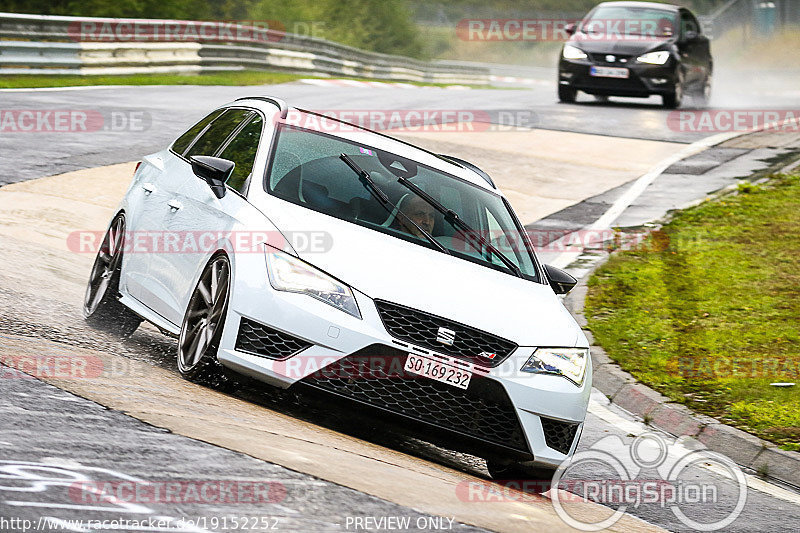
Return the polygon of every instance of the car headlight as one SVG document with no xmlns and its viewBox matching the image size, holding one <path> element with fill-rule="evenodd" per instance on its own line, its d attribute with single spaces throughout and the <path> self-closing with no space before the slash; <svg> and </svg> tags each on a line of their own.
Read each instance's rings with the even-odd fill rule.
<svg viewBox="0 0 800 533">
<path fill-rule="evenodd" d="M 563 376 L 579 386 L 582 384 L 589 357 L 589 348 L 538 348 L 520 370 L 524 372 L 552 374 Z"/>
<path fill-rule="evenodd" d="M 586 53 L 574 46 L 569 45 L 565 45 L 562 54 L 565 59 L 574 60 L 585 59 L 588 57 Z"/>
<path fill-rule="evenodd" d="M 670 56 L 670 51 L 657 51 L 655 52 L 650 52 L 638 57 L 637 58 L 637 62 L 650 64 L 661 65 L 665 64 L 668 60 Z"/>
<path fill-rule="evenodd" d="M 351 288 L 319 270 L 289 255 L 282 253 L 266 251 L 268 277 L 271 285 L 275 290 L 306 294 L 360 319 L 362 318 Z"/>
</svg>

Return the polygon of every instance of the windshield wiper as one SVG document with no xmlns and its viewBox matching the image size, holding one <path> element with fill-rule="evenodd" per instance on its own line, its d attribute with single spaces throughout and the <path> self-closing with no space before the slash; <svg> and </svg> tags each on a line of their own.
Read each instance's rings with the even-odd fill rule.
<svg viewBox="0 0 800 533">
<path fill-rule="evenodd" d="M 342 153 L 339 157 L 343 161 L 358 175 L 360 180 L 367 190 L 377 199 L 379 203 L 391 213 L 394 212 L 394 207 L 388 197 L 378 186 L 370 176 L 368 172 L 363 169 L 346 154 Z M 441 252 L 451 255 L 451 252 L 426 231 L 408 217 L 398 208 L 395 214 L 398 217 L 405 223 L 411 225 L 417 229 L 423 237 Z"/>
<path fill-rule="evenodd" d="M 518 277 L 524 278 L 520 268 L 486 239 L 460 218 L 456 212 L 446 207 L 431 196 L 404 177 L 399 177 L 398 182 L 405 186 L 444 215 L 445 219 L 465 232 L 466 234 L 474 239 L 488 251 L 498 257 L 505 265 L 510 270 Z"/>
</svg>

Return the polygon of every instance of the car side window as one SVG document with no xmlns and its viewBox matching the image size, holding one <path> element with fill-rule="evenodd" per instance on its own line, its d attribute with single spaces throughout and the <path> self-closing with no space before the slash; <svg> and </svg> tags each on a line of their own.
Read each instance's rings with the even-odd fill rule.
<svg viewBox="0 0 800 533">
<path fill-rule="evenodd" d="M 693 32 L 699 35 L 700 33 L 700 29 L 699 24 L 692 14 L 688 12 L 684 11 L 681 15 L 681 25 L 682 37 L 686 36 L 688 32 Z"/>
<path fill-rule="evenodd" d="M 230 135 L 251 113 L 249 110 L 239 109 L 229 109 L 213 122 L 193 145 L 188 150 L 186 157 L 197 155 L 213 156 Z"/>
<path fill-rule="evenodd" d="M 252 171 L 262 131 L 263 121 L 261 115 L 255 115 L 228 144 L 218 156 L 225 159 L 235 162 L 235 167 L 227 182 L 229 186 L 242 194 L 246 194 L 247 183 Z"/>
<path fill-rule="evenodd" d="M 173 143 L 172 150 L 179 155 L 183 155 L 186 150 L 200 133 L 205 129 L 205 127 L 221 114 L 223 110 L 216 110 L 202 119 L 183 134 Z"/>
</svg>

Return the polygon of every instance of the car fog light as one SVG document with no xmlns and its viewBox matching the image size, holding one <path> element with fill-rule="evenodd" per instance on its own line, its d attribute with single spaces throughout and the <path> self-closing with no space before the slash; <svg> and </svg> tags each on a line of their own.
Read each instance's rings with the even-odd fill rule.
<svg viewBox="0 0 800 533">
<path fill-rule="evenodd" d="M 660 85 L 665 84 L 668 82 L 668 79 L 664 78 L 651 78 L 651 82 L 654 84 Z"/>
</svg>

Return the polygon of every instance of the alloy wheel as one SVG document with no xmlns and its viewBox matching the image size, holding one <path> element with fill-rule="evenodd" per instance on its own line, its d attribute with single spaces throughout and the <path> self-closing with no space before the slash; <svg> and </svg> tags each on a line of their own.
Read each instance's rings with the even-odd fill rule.
<svg viewBox="0 0 800 533">
<path fill-rule="evenodd" d="M 227 305 L 230 279 L 230 268 L 228 260 L 223 256 L 219 256 L 211 262 L 202 275 L 191 299 L 187 310 L 179 341 L 179 349 L 178 360 L 181 372 L 186 372 L 197 368 L 218 341 L 221 331 Z M 210 355 L 215 357 L 215 353 Z"/>
<path fill-rule="evenodd" d="M 120 216 L 115 219 L 105 236 L 92 269 L 86 291 L 84 302 L 84 315 L 89 316 L 95 313 L 106 295 L 115 272 L 119 266 L 122 250 L 124 227 L 124 219 Z"/>
</svg>

